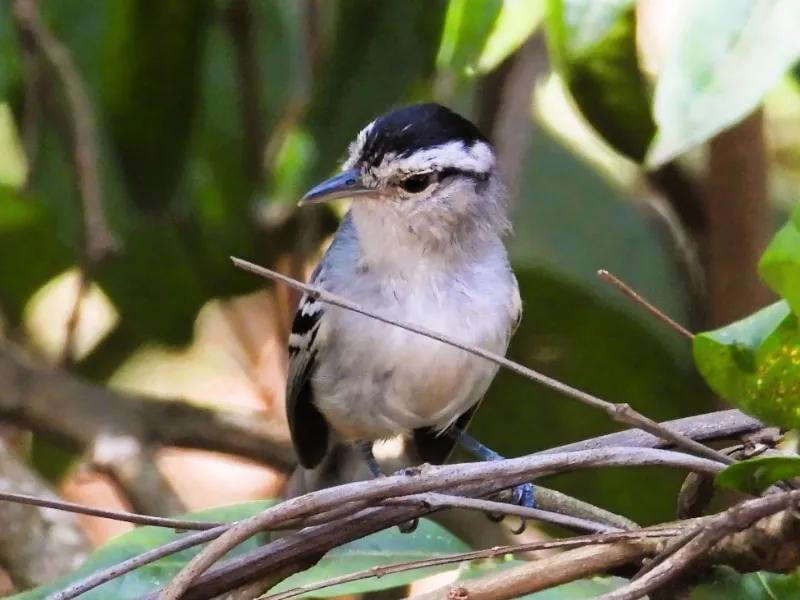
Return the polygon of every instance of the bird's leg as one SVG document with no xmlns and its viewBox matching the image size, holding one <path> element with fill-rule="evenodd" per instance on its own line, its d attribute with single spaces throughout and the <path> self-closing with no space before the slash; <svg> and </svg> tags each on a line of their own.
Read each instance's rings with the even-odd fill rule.
<svg viewBox="0 0 800 600">
<path fill-rule="evenodd" d="M 448 435 L 477 457 L 483 460 L 492 461 L 503 460 L 504 457 L 487 447 L 471 436 L 462 429 L 455 427 L 451 427 L 448 431 Z M 530 482 L 516 487 L 514 490 L 514 499 L 517 504 L 531 508 L 535 506 L 533 486 Z"/>
<path fill-rule="evenodd" d="M 373 478 L 379 478 L 385 476 L 373 452 L 373 443 L 370 441 L 358 441 L 356 446 Z M 410 533 L 416 530 L 420 521 L 416 518 L 408 522 L 398 525 L 398 528 L 401 533 Z"/>
</svg>

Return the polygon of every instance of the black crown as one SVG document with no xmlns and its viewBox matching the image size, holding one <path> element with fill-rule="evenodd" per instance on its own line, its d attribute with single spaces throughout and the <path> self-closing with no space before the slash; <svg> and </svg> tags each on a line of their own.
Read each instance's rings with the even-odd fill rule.
<svg viewBox="0 0 800 600">
<path fill-rule="evenodd" d="M 477 142 L 489 143 L 486 138 L 473 123 L 449 109 L 436 103 L 422 103 L 407 106 L 387 113 L 376 120 L 365 141 L 358 162 L 374 164 L 379 164 L 386 153 L 392 153 L 399 157 L 406 157 L 420 150 L 439 146 L 459 140 L 467 147 L 471 147 Z"/>
</svg>

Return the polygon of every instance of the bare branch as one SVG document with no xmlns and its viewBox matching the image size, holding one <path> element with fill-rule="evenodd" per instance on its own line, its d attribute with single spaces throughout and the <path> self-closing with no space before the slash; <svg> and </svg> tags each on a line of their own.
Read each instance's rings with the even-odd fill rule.
<svg viewBox="0 0 800 600">
<path fill-rule="evenodd" d="M 0 562 L 18 589 L 25 589 L 46 583 L 71 572 L 80 565 L 92 548 L 75 515 L 41 509 L 45 502 L 56 502 L 56 495 L 40 478 L 14 456 L 0 440 L 0 497 L 14 494 L 7 490 L 28 490 L 46 499 L 37 506 L 18 504 L 3 506 L 0 510 Z"/>
<path fill-rule="evenodd" d="M 669 451 L 646 449 L 608 448 L 599 450 L 510 459 L 488 463 L 476 463 L 422 468 L 416 476 L 401 475 L 325 489 L 281 503 L 252 518 L 237 523 L 185 566 L 182 570 L 158 596 L 159 600 L 175 600 L 194 584 L 199 583 L 198 577 L 232 548 L 282 519 L 295 518 L 332 508 L 342 503 L 357 500 L 367 501 L 439 490 L 445 490 L 456 495 L 482 496 L 523 483 L 537 477 L 589 467 L 649 465 L 657 464 L 676 466 L 702 472 L 719 472 L 723 466 L 710 460 Z M 268 547 L 280 546 L 287 539 L 310 534 L 315 528 L 307 528 L 302 532 L 272 543 Z M 414 516 L 428 513 L 430 509 L 405 510 Z M 289 553 L 275 568 L 288 564 Z M 294 556 L 295 560 L 309 558 L 309 554 Z M 316 551 L 326 551 L 332 547 L 327 545 Z"/>
<path fill-rule="evenodd" d="M 98 167 L 96 140 L 96 127 L 90 99 L 80 75 L 67 49 L 42 24 L 38 11 L 36 0 L 14 0 L 13 13 L 20 31 L 46 61 L 58 78 L 64 93 L 70 114 L 73 131 L 73 161 L 75 165 L 77 184 L 83 207 L 84 229 L 84 249 L 88 263 L 94 265 L 119 250 L 120 244 L 106 223 L 103 207 L 102 192 Z"/>
<path fill-rule="evenodd" d="M 698 455 L 726 464 L 732 464 L 733 459 L 691 439 L 665 428 L 657 422 L 639 413 L 626 404 L 615 404 L 601 399 L 498 355 L 478 347 L 463 343 L 450 337 L 428 329 L 386 317 L 365 309 L 346 299 L 317 287 L 306 284 L 281 274 L 235 257 L 230 257 L 235 266 L 266 278 L 280 282 L 302 291 L 316 299 L 330 304 L 424 336 L 476 355 L 526 378 L 592 407 L 603 411 L 616 421 L 641 429 Z"/>
<path fill-rule="evenodd" d="M 606 270 L 603 269 L 598 271 L 598 276 L 613 285 L 624 294 L 655 317 L 686 338 L 690 341 L 694 339 L 694 335 L 685 328 L 645 299 L 633 289 L 618 278 Z"/>
</svg>

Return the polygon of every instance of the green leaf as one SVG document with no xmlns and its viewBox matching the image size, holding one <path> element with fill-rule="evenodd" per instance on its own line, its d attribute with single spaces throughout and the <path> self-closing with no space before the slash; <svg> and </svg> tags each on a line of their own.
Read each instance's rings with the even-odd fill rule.
<svg viewBox="0 0 800 600">
<path fill-rule="evenodd" d="M 772 239 L 759 264 L 759 272 L 762 279 L 777 293 L 786 300 L 794 313 L 800 315 L 800 205 L 794 210 L 790 220 Z"/>
<path fill-rule="evenodd" d="M 452 71 L 460 75 L 472 76 L 490 72 L 522 45 L 541 23 L 545 10 L 545 0 L 485 0 L 481 2 L 466 0 L 450 0 L 436 63 L 438 69 Z"/>
<path fill-rule="evenodd" d="M 436 61 L 437 68 L 443 70 L 448 69 L 460 74 L 474 74 L 477 60 L 502 9 L 503 0 L 488 0 L 480 2 L 470 2 L 470 0 L 449 0 L 442 36 Z"/>
<path fill-rule="evenodd" d="M 697 367 L 713 390 L 742 410 L 769 424 L 789 428 L 800 427 L 800 333 L 797 316 L 791 313 L 787 303 L 782 301 L 767 307 L 744 319 L 717 330 L 700 334 L 695 337 L 693 350 Z"/>
<path fill-rule="evenodd" d="M 728 567 L 718 567 L 713 570 L 713 575 L 709 581 L 698 585 L 691 593 L 690 600 L 787 600 L 800 598 L 800 571 L 785 575 L 763 572 L 750 573 L 743 575 Z"/>
<path fill-rule="evenodd" d="M 800 456 L 770 456 L 755 458 L 733 464 L 718 474 L 715 479 L 716 484 L 751 494 L 759 494 L 773 484 L 782 480 L 800 476 Z"/>
<path fill-rule="evenodd" d="M 274 590 L 285 589 L 381 565 L 471 550 L 465 544 L 430 520 L 422 519 L 417 530 L 411 534 L 401 534 L 395 529 L 385 530 L 344 545 L 331 551 L 313 569 L 292 576 Z M 95 551 L 79 569 L 58 581 L 12 597 L 12 600 L 39 600 L 93 573 L 187 535 L 168 528 L 142 527 L 114 539 Z M 164 558 L 111 581 L 81 596 L 81 600 L 132 600 L 152 591 L 168 582 L 190 560 L 199 552 L 201 548 L 193 548 Z M 442 566 L 340 585 L 313 593 L 313 598 L 363 593 L 406 584 L 423 576 L 454 568 L 453 566 Z M 231 522 L 243 519 L 261 512 L 276 503 L 271 500 L 237 504 L 191 513 L 182 518 L 197 520 Z M 226 555 L 226 559 L 241 555 L 267 542 L 267 536 L 261 535 L 246 541 Z"/>
<path fill-rule="evenodd" d="M 655 132 L 645 80 L 638 63 L 636 45 L 635 0 L 548 0 L 547 33 L 549 52 L 577 107 L 585 118 L 605 141 L 619 153 L 637 162 L 642 162 Z"/>
<path fill-rule="evenodd" d="M 504 0 L 502 8 L 491 32 L 488 37 L 477 61 L 477 73 L 487 73 L 491 71 L 518 49 L 536 30 L 543 20 L 546 10 L 546 0 Z"/>
<path fill-rule="evenodd" d="M 704 0 L 700 2 L 686 2 L 667 49 L 655 89 L 654 112 L 659 131 L 647 157 L 647 164 L 652 167 L 658 166 L 693 148 L 740 121 L 758 107 L 767 93 L 789 70 L 800 55 L 800 14 L 796 0 Z"/>
</svg>

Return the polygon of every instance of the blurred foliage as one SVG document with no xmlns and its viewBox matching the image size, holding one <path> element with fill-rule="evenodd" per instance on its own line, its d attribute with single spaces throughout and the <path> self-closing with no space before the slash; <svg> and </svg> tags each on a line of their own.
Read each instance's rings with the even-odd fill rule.
<svg viewBox="0 0 800 600">
<path fill-rule="evenodd" d="M 89 270 L 120 316 L 116 328 L 74 367 L 77 373 L 103 383 L 136 351 L 146 345 L 182 346 L 190 342 L 198 309 L 209 300 L 257 290 L 264 282 L 231 267 L 227 257 L 235 255 L 267 265 L 299 251 L 319 221 L 290 209 L 306 188 L 333 170 L 353 135 L 371 118 L 397 105 L 430 98 L 446 102 L 473 116 L 498 112 L 497 95 L 481 94 L 479 84 L 507 71 L 516 51 L 544 26 L 554 74 L 561 79 L 577 112 L 617 158 L 660 165 L 699 145 L 752 112 L 800 56 L 800 15 L 795 0 L 710 0 L 687 4 L 654 86 L 644 78 L 637 51 L 637 8 L 633 0 L 340 1 L 290 0 L 122 0 L 111 2 L 45 0 L 39 4 L 45 24 L 69 51 L 86 86 L 97 121 L 98 165 L 107 220 L 124 245 L 120 254 Z M 715 404 L 694 367 L 690 345 L 596 278 L 598 268 L 613 272 L 674 318 L 686 322 L 692 301 L 662 234 L 641 204 L 640 193 L 601 173 L 582 154 L 527 116 L 514 133 L 532 136 L 514 206 L 515 235 L 509 249 L 523 294 L 524 317 L 509 356 L 608 401 L 626 402 L 656 420 L 711 410 Z M 62 86 L 50 68 L 40 70 L 48 85 L 28 102 L 28 67 L 7 2 L 0 4 L 0 105 L 12 109 L 14 129 L 0 139 L 24 141 L 30 163 L 13 168 L 19 148 L 0 146 L 0 311 L 10 330 L 19 330 L 28 301 L 41 287 L 82 260 L 82 215 Z M 795 400 L 778 391 L 796 385 L 797 317 L 797 233 L 794 219 L 776 238 L 761 264 L 762 276 L 785 300 L 745 320 L 696 337 L 693 358 L 714 391 L 763 419 L 796 425 Z M 475 435 L 504 454 L 517 455 L 615 430 L 609 418 L 505 372 L 498 377 L 474 423 Z M 571 474 L 551 483 L 577 496 L 645 523 L 671 519 L 681 474 L 619 469 Z M 61 459 L 54 451 L 41 453 L 39 467 L 57 478 L 63 471 Z M 647 476 L 648 496 L 630 493 Z M 107 558 L 125 544 L 99 551 Z M 327 227 L 312 240 L 320 244 Z"/>
</svg>

